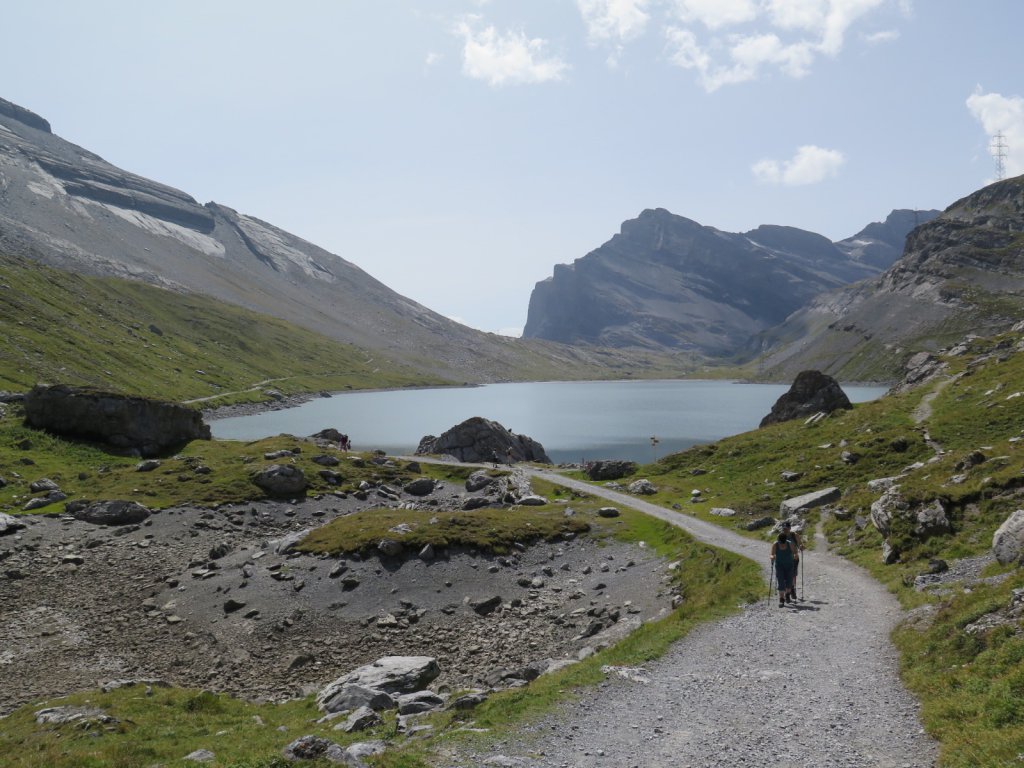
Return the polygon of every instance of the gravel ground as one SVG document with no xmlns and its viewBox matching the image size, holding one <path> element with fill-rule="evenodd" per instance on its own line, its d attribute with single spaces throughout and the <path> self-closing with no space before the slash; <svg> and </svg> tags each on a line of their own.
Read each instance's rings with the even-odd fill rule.
<svg viewBox="0 0 1024 768">
<path fill-rule="evenodd" d="M 97 526 L 64 516 L 22 517 L 28 528 L 0 539 L 0 716 L 23 703 L 99 686 L 113 679 L 156 678 L 260 700 L 303 696 L 361 665 L 387 655 L 434 655 L 443 671 L 435 686 L 456 688 L 482 684 L 490 673 L 554 658 L 574 657 L 584 648 L 610 642 L 636 624 L 670 609 L 672 596 L 665 562 L 650 550 L 616 541 L 598 543 L 584 535 L 556 543 L 539 543 L 500 557 L 464 551 L 440 551 L 434 560 L 316 557 L 279 550 L 278 542 L 339 516 L 369 512 L 378 502 L 328 496 L 291 503 L 264 501 L 224 506 L 214 511 L 182 506 L 155 513 L 141 525 Z M 446 485 L 432 495 L 441 508 L 457 504 L 462 488 Z M 502 605 L 482 616 L 469 603 L 500 596 Z"/>
<path fill-rule="evenodd" d="M 825 541 L 818 536 L 815 550 L 805 553 L 805 599 L 793 607 L 779 608 L 775 597 L 745 609 L 741 614 L 702 628 L 674 646 L 663 658 L 625 677 L 612 673 L 600 687 L 486 753 L 446 755 L 446 766 L 486 765 L 588 768 L 592 766 L 638 767 L 759 766 L 778 763 L 819 768 L 921 768 L 935 764 L 937 745 L 921 729 L 916 702 L 898 678 L 896 653 L 887 638 L 902 614 L 894 598 L 864 572 L 838 557 L 824 553 Z M 588 486 L 590 491 L 673 522 L 711 543 L 768 563 L 768 546 L 683 515 Z"/>
</svg>

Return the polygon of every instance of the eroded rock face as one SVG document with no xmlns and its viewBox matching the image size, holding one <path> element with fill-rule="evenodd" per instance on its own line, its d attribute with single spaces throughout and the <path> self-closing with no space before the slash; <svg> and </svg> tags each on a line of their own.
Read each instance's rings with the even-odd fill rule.
<svg viewBox="0 0 1024 768">
<path fill-rule="evenodd" d="M 433 454 L 448 454 L 463 462 L 488 462 L 527 461 L 545 463 L 552 463 L 541 444 L 527 436 L 514 434 L 499 423 L 480 417 L 473 417 L 445 432 L 439 437 L 427 436 L 422 439 L 416 451 L 416 455 Z"/>
<path fill-rule="evenodd" d="M 162 454 L 197 439 L 210 439 L 211 434 L 200 413 L 176 404 L 140 397 L 134 397 L 64 385 L 47 386 L 37 385 L 26 395 L 24 403 L 26 424 L 31 427 L 67 437 L 98 441 L 120 449 L 136 451 L 146 457 Z"/>
<path fill-rule="evenodd" d="M 799 373 L 789 391 L 778 399 L 769 414 L 762 419 L 760 427 L 783 422 L 793 419 L 812 416 L 817 413 L 829 413 L 841 409 L 852 409 L 852 405 L 836 380 L 820 371 L 809 370 Z"/>
</svg>

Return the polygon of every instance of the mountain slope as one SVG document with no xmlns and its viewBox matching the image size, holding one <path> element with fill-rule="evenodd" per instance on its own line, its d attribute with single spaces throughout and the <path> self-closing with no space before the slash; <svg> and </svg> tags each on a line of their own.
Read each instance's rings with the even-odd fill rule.
<svg viewBox="0 0 1024 768">
<path fill-rule="evenodd" d="M 892 217 L 873 234 L 866 231 L 839 245 L 820 235 L 790 227 L 766 225 L 741 234 L 723 232 L 660 209 L 643 211 L 638 218 L 624 222 L 620 233 L 599 248 L 569 265 L 556 265 L 553 276 L 535 285 L 524 336 L 561 342 L 687 350 L 720 359 L 758 351 L 749 347 L 751 337 L 777 324 L 819 294 L 878 273 L 877 262 L 891 246 L 877 235 L 890 236 L 901 224 Z"/>
<path fill-rule="evenodd" d="M 996 183 L 952 204 L 937 218 L 913 230 L 907 238 L 905 254 L 879 277 L 823 295 L 764 336 L 772 351 L 761 366 L 768 377 L 784 377 L 807 368 L 818 368 L 848 380 L 888 379 L 898 374 L 906 360 L 917 351 L 935 351 L 973 332 L 984 335 L 1003 332 L 1024 317 L 1024 176 Z"/>
<path fill-rule="evenodd" d="M 441 379 L 428 380 L 412 369 L 386 365 L 364 350 L 313 333 L 283 321 L 198 295 L 187 296 L 135 281 L 77 275 L 19 258 L 0 254 L 0 390 L 26 390 L 38 382 L 82 385 L 173 400 L 202 399 L 207 405 L 266 398 L 265 389 L 276 389 L 284 393 L 452 383 Z"/>
<path fill-rule="evenodd" d="M 575 378 L 598 375 L 605 363 L 640 374 L 648 367 L 662 373 L 665 362 L 621 353 L 581 352 L 549 344 L 512 340 L 464 327 L 392 291 L 351 263 L 276 227 L 216 203 L 200 204 L 183 192 L 127 172 L 53 134 L 47 121 L 16 105 L 0 100 L 0 252 L 21 256 L 78 273 L 136 279 L 181 292 L 198 293 L 288 321 L 334 339 L 371 350 L 388 364 L 408 365 L 428 377 L 470 382 L 533 378 Z"/>
</svg>

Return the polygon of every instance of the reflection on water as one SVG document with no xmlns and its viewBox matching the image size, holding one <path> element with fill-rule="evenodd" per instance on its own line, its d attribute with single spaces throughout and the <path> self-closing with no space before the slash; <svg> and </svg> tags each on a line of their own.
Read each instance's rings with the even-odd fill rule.
<svg viewBox="0 0 1024 768">
<path fill-rule="evenodd" d="M 662 380 L 656 381 L 545 382 L 489 385 L 483 387 L 346 393 L 327 399 L 319 398 L 292 409 L 211 421 L 212 432 L 216 438 L 250 440 L 283 433 L 306 436 L 332 426 L 349 435 L 356 450 L 382 449 L 391 454 L 411 454 L 423 436 L 440 434 L 468 418 L 479 416 L 499 422 L 515 433 L 527 435 L 540 442 L 555 463 L 614 458 L 647 462 L 697 444 L 754 429 L 789 385 L 740 384 L 735 382 Z M 851 402 L 869 401 L 886 392 L 884 387 L 843 386 Z"/>
</svg>

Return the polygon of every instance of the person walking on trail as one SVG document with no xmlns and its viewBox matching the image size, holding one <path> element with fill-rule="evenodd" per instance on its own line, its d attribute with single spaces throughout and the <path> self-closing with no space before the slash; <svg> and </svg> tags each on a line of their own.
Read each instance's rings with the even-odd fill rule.
<svg viewBox="0 0 1024 768">
<path fill-rule="evenodd" d="M 801 555 L 805 547 L 800 536 L 792 527 L 790 521 L 784 521 L 782 525 L 782 532 L 786 535 L 789 542 L 795 546 L 795 560 L 793 568 L 793 578 L 791 594 L 793 600 L 797 600 L 796 591 L 797 576 L 799 571 Z"/>
<path fill-rule="evenodd" d="M 797 557 L 797 547 L 788 539 L 786 534 L 782 532 L 778 536 L 777 540 L 772 544 L 770 557 L 773 564 L 778 584 L 779 607 L 783 607 L 788 602 L 792 602 L 795 582 L 795 564 Z"/>
</svg>

